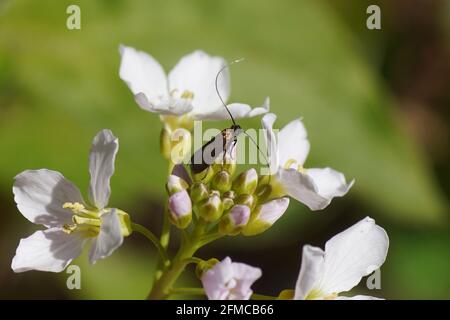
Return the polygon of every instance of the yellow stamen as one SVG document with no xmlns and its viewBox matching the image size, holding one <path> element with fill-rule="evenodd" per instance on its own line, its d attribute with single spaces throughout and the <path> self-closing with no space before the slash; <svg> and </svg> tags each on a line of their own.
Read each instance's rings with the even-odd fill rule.
<svg viewBox="0 0 450 320">
<path fill-rule="evenodd" d="M 69 202 L 67 202 L 63 204 L 63 208 L 68 209 L 70 209 L 73 213 L 77 214 L 84 213 L 88 213 L 88 212 L 83 204 L 77 202 L 73 203 Z"/>
<path fill-rule="evenodd" d="M 293 159 L 289 159 L 288 162 L 287 160 L 283 167 L 284 169 L 288 169 L 292 167 L 293 165 L 297 163 L 297 161 Z"/>
<path fill-rule="evenodd" d="M 63 225 L 63 231 L 68 234 L 70 234 L 78 227 L 75 225 L 70 225 L 67 224 Z"/>
<path fill-rule="evenodd" d="M 181 94 L 181 98 L 184 99 L 193 99 L 194 97 L 194 93 L 190 91 L 186 90 Z"/>
<path fill-rule="evenodd" d="M 298 165 L 297 170 L 297 171 L 301 173 L 305 173 L 305 169 L 302 165 Z"/>
<path fill-rule="evenodd" d="M 93 218 L 89 218 L 83 217 L 76 215 L 75 214 L 72 218 L 73 222 L 78 225 L 82 224 L 86 225 L 95 226 L 100 226 L 101 224 L 101 223 L 100 219 Z"/>
</svg>

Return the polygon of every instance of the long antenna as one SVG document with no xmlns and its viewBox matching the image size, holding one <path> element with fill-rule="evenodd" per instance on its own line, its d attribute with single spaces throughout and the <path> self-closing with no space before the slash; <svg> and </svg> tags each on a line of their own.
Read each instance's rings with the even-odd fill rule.
<svg viewBox="0 0 450 320">
<path fill-rule="evenodd" d="M 270 164 L 267 157 L 266 156 L 262 151 L 259 146 L 256 142 L 251 135 L 249 135 L 246 131 L 242 131 L 255 145 L 260 154 L 264 159 L 266 163 L 269 167 L 269 171 L 270 173 Z M 269 174 L 269 184 L 270 182 L 270 177 L 271 175 Z"/>
<path fill-rule="evenodd" d="M 218 89 L 218 79 L 221 73 L 227 68 L 236 63 L 238 63 L 244 60 L 244 58 L 240 58 L 229 63 L 230 64 L 225 64 L 219 71 L 216 75 L 215 82 L 215 86 L 216 92 L 220 100 L 230 116 L 231 119 L 233 123 L 233 126 L 236 126 L 236 122 L 235 122 L 234 118 L 231 113 L 224 101 Z"/>
</svg>

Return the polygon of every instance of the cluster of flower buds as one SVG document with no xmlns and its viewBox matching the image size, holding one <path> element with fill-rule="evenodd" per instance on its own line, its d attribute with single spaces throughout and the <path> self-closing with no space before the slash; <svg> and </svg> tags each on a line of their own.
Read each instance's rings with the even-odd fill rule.
<svg viewBox="0 0 450 320">
<path fill-rule="evenodd" d="M 271 190 L 270 177 L 266 176 L 259 176 L 254 168 L 244 171 L 236 175 L 236 164 L 232 157 L 219 157 L 217 162 L 207 168 L 203 172 L 192 174 L 192 178 L 186 173 L 179 175 L 172 174 L 169 178 L 167 184 L 167 190 L 170 196 L 168 206 L 172 223 L 179 228 L 186 228 L 192 220 L 193 211 L 195 211 L 197 219 L 202 219 L 208 223 L 217 223 L 220 234 L 227 235 L 236 235 L 241 234 L 248 236 L 260 234 L 273 225 L 283 214 L 289 205 L 288 197 L 273 198 Z"/>
</svg>

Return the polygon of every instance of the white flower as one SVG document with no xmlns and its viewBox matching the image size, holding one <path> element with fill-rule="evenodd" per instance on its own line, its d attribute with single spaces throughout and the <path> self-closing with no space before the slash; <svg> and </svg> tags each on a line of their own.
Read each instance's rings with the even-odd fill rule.
<svg viewBox="0 0 450 320">
<path fill-rule="evenodd" d="M 19 210 L 25 218 L 34 223 L 44 226 L 48 229 L 38 231 L 27 238 L 21 239 L 11 266 L 14 272 L 22 272 L 32 270 L 60 272 L 75 258 L 80 254 L 85 243 L 92 242 L 89 257 L 91 264 L 108 256 L 123 243 L 123 235 L 128 235 L 128 215 L 121 210 L 106 208 L 110 194 L 110 179 L 114 171 L 114 162 L 118 149 L 118 140 L 110 130 L 102 130 L 94 138 L 89 158 L 89 169 L 91 178 L 89 189 L 89 197 L 91 205 L 86 204 L 78 188 L 58 172 L 45 169 L 35 170 L 27 170 L 16 176 L 13 188 L 14 198 Z"/>
<path fill-rule="evenodd" d="M 276 173 L 275 178 L 284 193 L 307 205 L 312 210 L 320 210 L 328 206 L 333 198 L 342 196 L 346 194 L 353 184 L 354 180 L 347 184 L 343 174 L 328 167 L 322 168 L 305 169 L 303 166 L 309 152 L 310 146 L 307 136 L 306 130 L 302 122 L 298 119 L 291 122 L 278 132 L 278 136 L 273 129 L 273 124 L 277 118 L 275 114 L 269 113 L 263 117 L 262 122 L 263 127 L 266 131 L 267 148 L 269 153 L 269 157 L 270 169 L 272 174 Z"/>
<path fill-rule="evenodd" d="M 368 275 L 381 266 L 384 262 L 387 255 L 389 243 L 389 239 L 385 230 L 376 224 L 373 219 L 367 217 L 354 225 L 330 239 L 325 246 L 325 251 L 317 247 L 307 245 L 303 247 L 302 263 L 298 279 L 296 285 L 294 299 L 376 299 L 378 298 L 367 296 L 356 296 L 352 297 L 338 296 L 339 293 L 349 291 L 359 283 L 363 277 Z"/>
<path fill-rule="evenodd" d="M 255 281 L 261 277 L 262 273 L 261 269 L 253 267 L 243 263 L 238 263 L 232 262 L 230 258 L 228 257 L 216 264 L 202 275 L 201 279 L 204 289 L 209 300 L 249 300 L 253 292 L 250 287 Z"/>
<path fill-rule="evenodd" d="M 141 108 L 148 111 L 165 115 L 188 115 L 191 119 L 208 120 L 217 120 L 230 119 L 218 96 L 215 87 L 216 74 L 227 64 L 222 57 L 212 57 L 202 51 L 197 50 L 183 57 L 169 73 L 167 77 L 161 65 L 151 56 L 143 52 L 127 46 L 120 46 L 121 62 L 119 74 L 121 79 L 126 83 L 134 95 L 136 101 Z M 229 104 L 228 108 L 235 118 L 253 117 L 265 113 L 269 110 L 269 101 L 267 97 L 262 107 L 252 108 L 248 104 L 236 103 Z M 230 95 L 230 88 L 229 71 L 225 68 L 218 80 L 218 89 L 225 103 Z"/>
</svg>

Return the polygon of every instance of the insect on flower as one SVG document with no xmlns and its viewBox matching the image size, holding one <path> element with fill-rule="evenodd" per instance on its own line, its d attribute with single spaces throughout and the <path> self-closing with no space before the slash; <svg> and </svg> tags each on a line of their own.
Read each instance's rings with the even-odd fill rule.
<svg viewBox="0 0 450 320">
<path fill-rule="evenodd" d="M 191 170 L 194 175 L 198 174 L 204 171 L 214 163 L 222 155 L 222 163 L 223 165 L 226 161 L 227 154 L 233 159 L 233 152 L 236 145 L 238 136 L 242 133 L 248 136 L 250 139 L 256 146 L 259 152 L 262 152 L 257 144 L 242 128 L 239 124 L 237 124 L 231 112 L 225 103 L 218 89 L 218 80 L 221 73 L 227 68 L 236 63 L 243 61 L 244 57 L 233 61 L 229 64 L 222 67 L 218 72 L 215 79 L 215 88 L 218 96 L 230 117 L 232 124 L 229 128 L 224 129 L 205 144 L 193 154 L 190 160 L 190 166 Z M 265 158 L 264 154 L 262 153 L 263 157 Z"/>
</svg>

